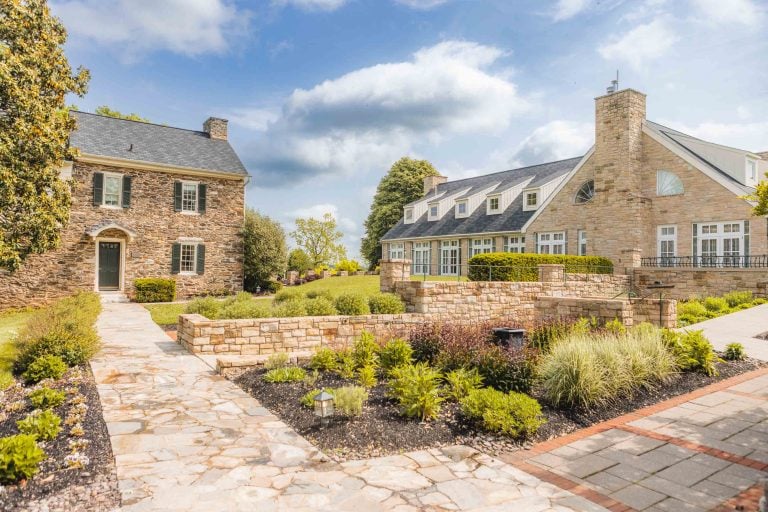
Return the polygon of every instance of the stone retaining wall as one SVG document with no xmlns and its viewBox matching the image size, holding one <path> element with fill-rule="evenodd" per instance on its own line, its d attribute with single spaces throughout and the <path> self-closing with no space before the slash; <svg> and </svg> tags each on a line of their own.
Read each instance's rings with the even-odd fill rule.
<svg viewBox="0 0 768 512">
<path fill-rule="evenodd" d="M 697 296 L 715 296 L 722 295 L 731 291 L 752 291 L 757 297 L 768 297 L 768 269 L 764 268 L 738 269 L 686 268 L 649 268 L 641 267 L 633 270 L 633 286 L 641 296 L 654 295 L 658 296 L 659 290 L 647 289 L 648 285 L 658 281 L 664 284 L 674 285 L 674 288 L 661 290 L 664 297 L 682 300 Z"/>
<path fill-rule="evenodd" d="M 669 328 L 676 328 L 676 302 L 672 300 L 661 300 L 661 313 L 659 299 L 633 299 L 629 301 L 625 299 L 611 299 L 564 297 L 539 297 L 535 304 L 535 312 L 538 320 L 560 318 L 573 319 L 581 317 L 596 318 L 601 324 L 618 318 L 625 326 L 631 326 L 643 322 L 647 322 Z"/>
</svg>

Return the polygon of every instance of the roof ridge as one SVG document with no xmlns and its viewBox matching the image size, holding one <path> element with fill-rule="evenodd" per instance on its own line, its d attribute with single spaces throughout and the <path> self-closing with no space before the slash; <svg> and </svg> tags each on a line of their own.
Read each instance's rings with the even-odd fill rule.
<svg viewBox="0 0 768 512">
<path fill-rule="evenodd" d="M 498 171 L 491 173 L 474 176 L 446 182 L 446 184 L 450 183 L 451 184 L 459 183 L 463 181 L 493 176 L 499 174 L 514 171 L 519 171 L 527 169 L 549 165 L 576 159 L 581 159 L 584 155 L 573 157 L 558 160 L 525 166 L 511 169 L 507 169 L 502 171 Z"/>
<path fill-rule="evenodd" d="M 676 129 L 651 120 L 645 120 L 651 123 L 664 130 L 668 130 L 674 132 L 674 134 L 686 137 L 708 144 L 710 144 L 721 147 L 747 153 L 754 153 L 753 151 L 723 144 L 703 139 L 686 133 Z"/>
<path fill-rule="evenodd" d="M 161 124 L 145 121 L 141 121 L 110 116 L 77 110 L 71 108 L 70 112 L 75 112 L 79 114 L 84 114 L 92 116 L 104 118 L 119 121 L 134 123 L 138 123 L 144 125 L 156 126 L 158 127 L 177 130 L 201 134 L 208 134 L 201 130 L 196 130 Z"/>
</svg>

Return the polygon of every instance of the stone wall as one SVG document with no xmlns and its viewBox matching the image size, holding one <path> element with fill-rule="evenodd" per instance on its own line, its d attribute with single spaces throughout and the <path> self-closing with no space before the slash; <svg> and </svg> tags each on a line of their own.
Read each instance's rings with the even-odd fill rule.
<svg viewBox="0 0 768 512">
<path fill-rule="evenodd" d="M 200 353 L 251 355 L 267 355 L 277 352 L 307 352 L 321 346 L 328 346 L 336 348 L 348 346 L 364 331 L 370 332 L 382 340 L 406 335 L 412 327 L 426 321 L 423 315 L 404 314 L 398 315 L 335 316 L 230 320 L 211 320 L 196 314 L 180 315 L 180 320 L 177 341 L 191 352 Z"/>
<path fill-rule="evenodd" d="M 124 244 L 124 291 L 131 296 L 134 279 L 141 277 L 170 277 L 172 244 L 185 237 L 200 239 L 206 248 L 205 272 L 201 275 L 176 275 L 178 297 L 183 298 L 209 291 L 235 292 L 242 289 L 243 271 L 241 229 L 244 207 L 244 183 L 242 178 L 233 179 L 208 177 L 104 166 L 75 162 L 73 169 L 72 205 L 69 224 L 62 232 L 61 248 L 42 254 L 30 256 L 21 269 L 14 273 L 0 271 L 0 309 L 43 304 L 81 290 L 94 290 L 96 286 L 96 241 L 86 233 L 97 226 L 115 222 L 136 234 L 131 240 L 124 230 L 107 230 L 98 236 L 121 239 Z M 131 208 L 109 208 L 93 205 L 92 178 L 94 172 L 112 172 L 132 176 Z M 204 214 L 184 214 L 174 211 L 174 182 L 178 180 L 191 180 L 207 184 L 207 206 Z"/>
<path fill-rule="evenodd" d="M 633 270 L 633 287 L 640 296 L 657 296 L 661 290 L 664 297 L 683 300 L 693 297 L 714 296 L 722 295 L 731 291 L 752 291 L 757 297 L 768 297 L 768 268 L 738 269 L 671 268 L 650 268 L 642 267 Z M 669 285 L 674 285 L 674 288 L 657 290 L 650 289 L 646 286 L 658 282 Z"/>
</svg>

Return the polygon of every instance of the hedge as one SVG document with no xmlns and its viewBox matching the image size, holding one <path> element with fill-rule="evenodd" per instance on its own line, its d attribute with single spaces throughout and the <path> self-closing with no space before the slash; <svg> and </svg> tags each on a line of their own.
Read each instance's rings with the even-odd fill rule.
<svg viewBox="0 0 768 512">
<path fill-rule="evenodd" d="M 136 302 L 144 303 L 161 302 L 174 302 L 176 295 L 176 283 L 174 279 L 166 278 L 139 278 L 134 280 L 135 296 Z"/>
<path fill-rule="evenodd" d="M 469 271 L 468 276 L 471 281 L 538 281 L 538 265 L 545 264 L 564 264 L 566 272 L 575 273 L 609 274 L 613 272 L 613 263 L 607 258 L 596 256 L 557 255 L 545 254 L 512 253 L 487 253 L 474 256 L 469 261 Z"/>
</svg>

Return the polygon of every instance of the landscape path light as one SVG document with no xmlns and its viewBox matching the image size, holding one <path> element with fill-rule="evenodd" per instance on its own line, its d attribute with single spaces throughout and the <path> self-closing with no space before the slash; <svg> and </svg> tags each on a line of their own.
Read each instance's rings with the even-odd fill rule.
<svg viewBox="0 0 768 512">
<path fill-rule="evenodd" d="M 334 397 L 323 389 L 314 398 L 314 412 L 316 416 L 320 418 L 321 426 L 327 425 L 331 416 L 334 414 Z"/>
</svg>

